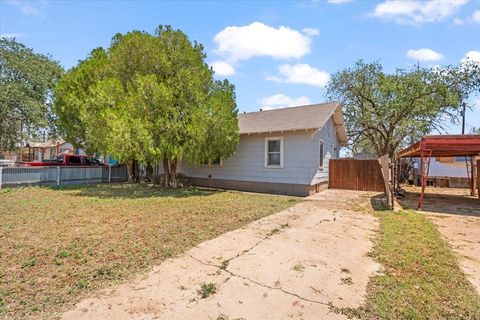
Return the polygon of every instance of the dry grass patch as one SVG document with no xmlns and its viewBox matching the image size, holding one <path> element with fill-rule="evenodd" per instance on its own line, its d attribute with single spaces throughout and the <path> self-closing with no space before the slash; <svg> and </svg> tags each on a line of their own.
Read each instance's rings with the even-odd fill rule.
<svg viewBox="0 0 480 320">
<path fill-rule="evenodd" d="M 299 198 L 234 192 L 204 191 L 193 188 L 173 190 L 150 187 L 143 185 L 117 184 L 79 187 L 56 190 L 47 188 L 8 189 L 0 191 L 0 311 L 0 318 L 54 318 L 62 311 L 70 307 L 82 297 L 98 289 L 126 279 L 192 247 L 201 242 L 297 203 Z"/>
</svg>

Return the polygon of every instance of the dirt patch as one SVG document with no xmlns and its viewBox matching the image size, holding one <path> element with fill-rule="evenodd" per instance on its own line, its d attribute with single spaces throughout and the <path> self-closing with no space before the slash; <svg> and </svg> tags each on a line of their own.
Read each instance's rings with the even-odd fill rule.
<svg viewBox="0 0 480 320">
<path fill-rule="evenodd" d="M 370 240 L 378 226 L 378 218 L 357 212 L 348 204 L 351 200 L 369 202 L 366 193 L 335 190 L 327 190 L 295 206 L 252 223 L 245 227 L 225 234 L 215 239 L 202 243 L 181 257 L 170 259 L 155 268 L 152 272 L 129 283 L 100 292 L 95 296 L 80 302 L 75 309 L 65 314 L 63 319 L 97 319 L 101 318 L 120 319 L 234 319 L 238 318 L 275 319 L 287 318 L 300 319 L 345 319 L 344 315 L 332 313 L 329 307 L 330 302 L 337 306 L 356 307 L 363 303 L 368 277 L 380 267 L 367 255 L 373 245 Z"/>
</svg>

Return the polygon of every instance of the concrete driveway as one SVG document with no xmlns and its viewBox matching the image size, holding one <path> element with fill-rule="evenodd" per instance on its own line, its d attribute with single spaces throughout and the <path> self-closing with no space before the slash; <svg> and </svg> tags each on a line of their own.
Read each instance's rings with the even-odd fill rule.
<svg viewBox="0 0 480 320">
<path fill-rule="evenodd" d="M 363 303 L 368 277 L 380 267 L 367 254 L 373 245 L 370 240 L 378 226 L 377 219 L 369 215 L 353 211 L 352 201 L 368 201 L 367 193 L 341 190 L 326 190 L 295 206 L 252 223 L 241 229 L 226 233 L 215 239 L 202 243 L 182 256 L 165 261 L 150 272 L 128 283 L 101 291 L 95 295 L 78 303 L 74 309 L 64 314 L 62 319 L 345 319 L 343 315 L 332 313 L 328 305 L 356 307 Z M 209 297 L 201 297 L 202 284 L 212 284 L 210 290 L 204 288 L 203 293 Z"/>
</svg>

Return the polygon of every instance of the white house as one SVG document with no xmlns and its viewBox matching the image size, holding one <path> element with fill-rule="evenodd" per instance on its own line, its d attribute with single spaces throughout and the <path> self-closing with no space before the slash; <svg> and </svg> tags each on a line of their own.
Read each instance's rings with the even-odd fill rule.
<svg viewBox="0 0 480 320">
<path fill-rule="evenodd" d="M 185 163 L 179 164 L 178 171 L 187 177 L 193 185 L 247 191 L 305 196 L 317 192 L 328 185 L 328 171 L 329 159 L 339 157 L 340 147 L 347 144 L 341 107 L 337 102 L 327 103 L 240 114 L 238 118 L 240 133 L 240 142 L 236 153 L 229 158 L 212 161 L 207 165 L 192 165 Z"/>
<path fill-rule="evenodd" d="M 430 163 L 428 183 L 432 185 L 443 187 L 452 187 L 469 188 L 469 179 L 467 173 L 467 167 L 465 157 L 432 157 Z M 414 184 L 420 185 L 419 174 L 420 162 L 420 158 L 414 158 Z"/>
<path fill-rule="evenodd" d="M 50 160 L 56 158 L 58 155 L 67 153 L 72 155 L 75 151 L 73 145 L 61 139 L 59 140 L 49 140 L 41 142 L 28 142 L 26 146 L 28 149 L 28 157 L 29 161 L 39 161 Z"/>
</svg>

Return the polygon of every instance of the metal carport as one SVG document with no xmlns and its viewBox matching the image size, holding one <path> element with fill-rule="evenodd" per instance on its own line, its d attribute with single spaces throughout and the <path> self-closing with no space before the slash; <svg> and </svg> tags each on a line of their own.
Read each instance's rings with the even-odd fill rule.
<svg viewBox="0 0 480 320">
<path fill-rule="evenodd" d="M 470 182 L 471 195 L 473 196 L 475 192 L 475 168 L 474 157 L 480 156 L 480 135 L 430 135 L 422 137 L 424 138 L 398 153 L 398 158 L 405 158 L 420 157 L 420 163 L 421 187 L 421 192 L 418 203 L 417 209 L 421 209 L 428 177 L 431 157 L 455 157 L 460 156 L 470 158 L 470 163 L 467 163 L 467 169 Z"/>
</svg>

